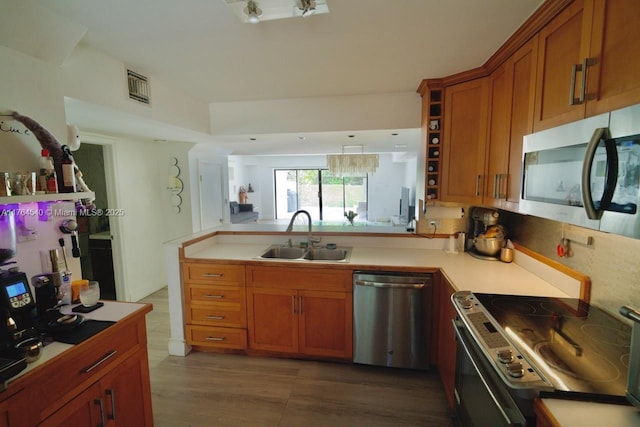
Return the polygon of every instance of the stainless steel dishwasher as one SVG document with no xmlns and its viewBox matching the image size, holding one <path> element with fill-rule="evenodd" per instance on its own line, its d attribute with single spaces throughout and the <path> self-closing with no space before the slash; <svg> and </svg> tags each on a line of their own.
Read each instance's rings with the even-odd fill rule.
<svg viewBox="0 0 640 427">
<path fill-rule="evenodd" d="M 362 364 L 415 369 L 429 369 L 429 357 L 431 322 L 432 288 L 432 274 L 354 271 L 353 280 L 353 362 Z"/>
</svg>

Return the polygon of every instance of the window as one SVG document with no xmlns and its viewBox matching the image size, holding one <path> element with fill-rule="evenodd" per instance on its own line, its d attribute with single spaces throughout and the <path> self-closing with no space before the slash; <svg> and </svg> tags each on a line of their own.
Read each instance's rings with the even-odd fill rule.
<svg viewBox="0 0 640 427">
<path fill-rule="evenodd" d="M 275 211 L 276 219 L 289 219 L 298 210 L 303 209 L 310 213 L 313 220 L 317 221 L 342 223 L 345 219 L 345 212 L 352 211 L 357 213 L 356 221 L 367 221 L 367 177 L 337 177 L 333 175 L 326 169 L 286 169 L 274 171 L 275 186 Z"/>
</svg>

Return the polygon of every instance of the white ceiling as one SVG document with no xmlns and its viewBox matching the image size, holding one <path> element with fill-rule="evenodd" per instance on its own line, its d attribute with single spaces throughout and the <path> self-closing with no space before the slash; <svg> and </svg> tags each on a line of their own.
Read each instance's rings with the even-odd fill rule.
<svg viewBox="0 0 640 427">
<path fill-rule="evenodd" d="M 224 0 L 35 0 L 51 11 L 88 28 L 83 42 L 121 61 L 129 66 L 207 102 L 245 101 L 405 92 L 415 91 L 422 79 L 442 77 L 476 67 L 484 63 L 543 1 L 533 0 L 327 0 L 329 13 L 303 18 L 269 20 L 256 24 L 243 23 Z M 261 9 L 283 0 L 257 0 Z M 250 154 L 251 144 L 242 149 Z M 383 136 L 388 141 L 388 131 Z"/>
</svg>

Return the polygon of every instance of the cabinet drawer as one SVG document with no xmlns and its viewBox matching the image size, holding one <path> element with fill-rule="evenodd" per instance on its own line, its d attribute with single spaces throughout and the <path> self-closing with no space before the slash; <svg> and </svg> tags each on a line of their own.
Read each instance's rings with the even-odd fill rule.
<svg viewBox="0 0 640 427">
<path fill-rule="evenodd" d="M 222 286 L 212 285 L 196 285 L 192 284 L 186 286 L 186 303 L 194 302 L 211 303 L 224 303 L 245 304 L 245 289 L 242 287 Z"/>
<path fill-rule="evenodd" d="M 247 349 L 247 334 L 246 329 L 220 328 L 216 327 L 210 327 L 187 325 L 186 329 L 187 335 L 187 342 L 191 345 L 197 345 L 213 347 L 236 349 Z"/>
<path fill-rule="evenodd" d="M 236 327 L 246 327 L 246 316 L 245 311 L 238 306 L 217 304 L 213 305 L 191 305 L 187 310 L 187 319 L 188 323 L 204 325 L 210 325 Z"/>
<path fill-rule="evenodd" d="M 212 263 L 183 263 L 183 279 L 185 283 L 216 284 L 221 284 L 244 285 L 245 274 L 243 265 L 232 265 Z"/>
<path fill-rule="evenodd" d="M 57 358 L 49 362 L 48 371 L 56 374 L 40 374 L 37 380 L 38 387 L 31 388 L 31 409 L 37 412 L 39 417 L 43 419 L 75 395 L 78 390 L 86 388 L 91 382 L 95 381 L 115 366 L 123 361 L 133 352 L 137 351 L 144 342 L 144 324 L 126 322 L 126 324 L 114 324 L 98 335 L 77 345 L 62 358 Z"/>
</svg>

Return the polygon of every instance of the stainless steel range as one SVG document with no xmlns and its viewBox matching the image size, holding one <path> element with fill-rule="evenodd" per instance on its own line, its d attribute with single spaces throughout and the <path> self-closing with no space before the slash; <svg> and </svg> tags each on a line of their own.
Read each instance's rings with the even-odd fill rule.
<svg viewBox="0 0 640 427">
<path fill-rule="evenodd" d="M 457 418 L 462 426 L 534 425 L 533 399 L 538 396 L 552 396 L 627 404 L 625 397 L 629 359 L 631 328 L 610 314 L 577 299 L 456 292 L 451 298 L 459 316 L 454 323 L 458 340 L 456 387 Z"/>
</svg>

